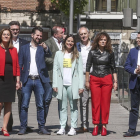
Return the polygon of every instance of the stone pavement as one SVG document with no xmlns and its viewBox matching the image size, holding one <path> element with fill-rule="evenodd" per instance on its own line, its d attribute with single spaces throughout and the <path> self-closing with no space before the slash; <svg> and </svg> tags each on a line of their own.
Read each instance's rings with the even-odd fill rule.
<svg viewBox="0 0 140 140">
<path fill-rule="evenodd" d="M 17 102 L 13 103 L 13 115 L 14 119 L 13 132 L 10 133 L 10 137 L 4 137 L 0 132 L 0 140 L 6 139 L 19 140 L 25 139 L 38 140 L 44 139 L 51 140 L 73 140 L 71 139 L 78 140 L 86 140 L 84 139 L 90 140 L 94 140 L 92 139 L 99 140 L 126 140 L 130 139 L 135 140 L 139 140 L 140 138 L 140 120 L 138 121 L 137 132 L 135 137 L 129 138 L 124 138 L 123 135 L 128 129 L 128 119 L 129 113 L 127 110 L 117 103 L 111 103 L 110 115 L 109 122 L 108 127 L 107 125 L 108 135 L 106 136 L 101 136 L 100 134 L 97 136 L 92 136 L 91 133 L 93 129 L 92 119 L 91 114 L 91 105 L 89 104 L 90 109 L 89 110 L 89 116 L 90 128 L 90 132 L 89 132 L 82 134 L 78 134 L 74 136 L 69 136 L 65 135 L 61 136 L 57 136 L 56 133 L 59 128 L 59 121 L 57 108 L 57 101 L 54 97 L 53 100 L 52 100 L 49 112 L 46 124 L 46 127 L 51 131 L 51 135 L 50 136 L 44 135 L 40 135 L 37 133 L 38 131 L 37 123 L 36 118 L 36 109 L 34 100 L 34 96 L 32 94 L 32 97 L 30 103 L 28 118 L 28 125 L 35 131 L 21 136 L 17 134 L 20 127 L 19 126 L 18 110 L 17 106 L 18 106 Z M 1 115 L 0 120 L 0 126 L 2 126 L 2 116 L 4 115 Z M 68 124 L 70 124 L 70 110 L 68 114 L 69 116 L 68 120 L 69 120 Z M 80 125 L 80 118 L 78 121 L 78 128 Z M 115 97 L 112 96 L 113 100 L 112 98 L 113 101 Z"/>
</svg>

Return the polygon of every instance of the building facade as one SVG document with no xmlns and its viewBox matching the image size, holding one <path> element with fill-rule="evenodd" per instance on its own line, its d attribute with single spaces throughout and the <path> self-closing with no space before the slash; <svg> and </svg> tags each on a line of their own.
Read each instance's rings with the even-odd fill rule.
<svg viewBox="0 0 140 140">
<path fill-rule="evenodd" d="M 50 0 L 0 0 L 0 29 L 7 27 L 10 21 L 14 20 L 15 21 L 19 21 L 21 25 L 21 29 L 20 36 L 21 34 L 24 38 L 28 36 L 28 40 L 30 35 L 32 27 L 37 26 L 42 26 L 44 29 L 45 33 L 43 40 L 45 40 L 49 37 L 51 36 L 51 27 L 55 25 L 61 25 L 61 15 L 59 10 L 55 9 L 55 7 L 51 4 Z"/>
<path fill-rule="evenodd" d="M 112 40 L 112 44 L 115 54 L 116 64 L 118 65 L 122 65 L 124 64 L 129 50 L 136 45 L 135 39 L 136 33 L 135 28 L 137 25 L 137 18 L 136 14 L 137 0 L 129 0 L 129 7 L 133 9 L 133 27 L 131 28 L 127 28 L 123 27 L 123 20 L 122 22 L 123 14 L 123 9 L 128 7 L 128 0 L 110 0 L 111 4 L 111 5 L 109 8 L 107 5 L 108 0 L 87 0 L 88 2 L 88 6 L 87 4 L 84 10 L 85 10 L 85 15 L 81 15 L 81 21 L 82 21 L 86 22 L 85 26 L 87 26 L 90 30 L 91 39 L 97 32 L 105 31 L 110 34 L 110 36 Z M 76 27 L 76 21 L 75 23 L 75 29 Z"/>
</svg>

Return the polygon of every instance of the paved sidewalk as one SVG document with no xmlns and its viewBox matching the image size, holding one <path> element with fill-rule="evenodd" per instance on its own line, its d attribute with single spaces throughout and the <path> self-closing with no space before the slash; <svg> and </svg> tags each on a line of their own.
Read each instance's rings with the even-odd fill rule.
<svg viewBox="0 0 140 140">
<path fill-rule="evenodd" d="M 140 119 L 138 123 L 136 136 L 131 138 L 124 138 L 123 135 L 128 129 L 128 120 L 129 112 L 124 108 L 117 103 L 111 103 L 110 117 L 108 127 L 107 125 L 108 135 L 103 137 L 103 136 L 100 135 L 96 136 L 92 136 L 91 134 L 93 127 L 92 123 L 91 110 L 91 106 L 89 105 L 90 108 L 89 111 L 90 132 L 82 134 L 78 134 L 75 136 L 66 136 L 68 135 L 61 136 L 57 136 L 56 133 L 59 128 L 59 123 L 57 107 L 57 101 L 54 97 L 53 99 L 51 103 L 51 104 L 48 117 L 46 123 L 46 127 L 51 131 L 51 135 L 50 136 L 44 135 L 40 135 L 37 133 L 38 131 L 37 123 L 36 118 L 36 110 L 34 101 L 34 97 L 32 96 L 30 105 L 29 109 L 28 120 L 28 125 L 31 126 L 34 131 L 34 132 L 26 134 L 21 136 L 17 135 L 19 128 L 20 128 L 19 125 L 18 110 L 17 106 L 18 106 L 17 102 L 13 103 L 13 113 L 14 121 L 13 132 L 9 133 L 11 134 L 10 137 L 4 137 L 0 132 L 0 140 L 7 139 L 19 140 L 24 139 L 39 140 L 43 139 L 52 140 L 73 140 L 71 139 L 78 140 L 87 140 L 85 139 L 91 140 L 95 139 L 96 140 L 129 140 L 127 139 L 139 140 L 140 138 Z M 2 126 L 2 115 L 0 118 L 0 126 Z M 69 117 L 68 120 L 69 120 L 68 124 L 70 124 L 70 113 L 68 113 Z M 80 125 L 80 118 L 78 121 L 78 128 Z"/>
</svg>

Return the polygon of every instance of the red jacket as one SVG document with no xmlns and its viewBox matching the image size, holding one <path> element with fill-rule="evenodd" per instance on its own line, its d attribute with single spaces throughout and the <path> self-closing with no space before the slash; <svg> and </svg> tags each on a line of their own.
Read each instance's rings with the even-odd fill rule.
<svg viewBox="0 0 140 140">
<path fill-rule="evenodd" d="M 12 59 L 13 67 L 13 76 L 20 76 L 20 71 L 18 59 L 17 49 L 15 48 L 10 48 L 9 51 L 11 55 Z M 5 66 L 5 49 L 3 49 L 0 45 L 0 76 L 4 76 Z"/>
</svg>

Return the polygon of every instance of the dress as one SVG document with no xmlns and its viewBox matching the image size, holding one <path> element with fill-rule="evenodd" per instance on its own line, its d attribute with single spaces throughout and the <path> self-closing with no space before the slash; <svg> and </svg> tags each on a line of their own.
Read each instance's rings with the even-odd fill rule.
<svg viewBox="0 0 140 140">
<path fill-rule="evenodd" d="M 13 72 L 12 61 L 12 59 L 11 55 L 8 48 L 7 50 L 5 50 L 6 55 L 5 56 L 5 74 L 4 76 L 0 76 L 0 102 L 15 102 L 15 98 L 16 84 L 16 76 L 13 76 Z"/>
</svg>

